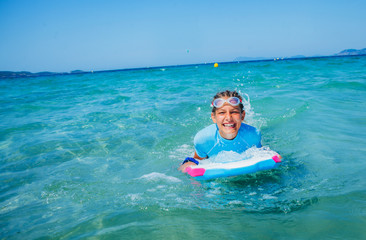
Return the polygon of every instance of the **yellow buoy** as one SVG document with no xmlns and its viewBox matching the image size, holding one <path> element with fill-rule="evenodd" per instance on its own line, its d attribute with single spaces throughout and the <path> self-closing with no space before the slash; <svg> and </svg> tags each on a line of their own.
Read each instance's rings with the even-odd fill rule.
<svg viewBox="0 0 366 240">
<path fill-rule="evenodd" d="M 214 63 L 214 67 L 218 67 L 218 63 Z"/>
</svg>

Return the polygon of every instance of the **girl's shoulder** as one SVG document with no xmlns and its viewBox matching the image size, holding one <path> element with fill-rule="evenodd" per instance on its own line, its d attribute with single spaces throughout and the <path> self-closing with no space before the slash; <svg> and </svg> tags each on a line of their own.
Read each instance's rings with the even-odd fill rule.
<svg viewBox="0 0 366 240">
<path fill-rule="evenodd" d="M 217 128 L 216 124 L 212 124 L 199 131 L 196 135 L 194 139 L 194 142 L 197 143 L 201 142 L 206 141 L 211 138 L 215 138 L 215 137 L 217 133 Z"/>
<path fill-rule="evenodd" d="M 243 123 L 242 122 L 241 128 L 239 130 L 239 135 L 246 138 L 248 137 L 261 139 L 261 132 L 256 128 L 250 125 Z"/>
</svg>

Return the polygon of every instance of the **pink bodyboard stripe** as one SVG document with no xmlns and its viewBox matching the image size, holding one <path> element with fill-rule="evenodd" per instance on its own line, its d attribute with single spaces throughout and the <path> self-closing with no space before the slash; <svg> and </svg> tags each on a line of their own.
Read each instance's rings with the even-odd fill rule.
<svg viewBox="0 0 366 240">
<path fill-rule="evenodd" d="M 281 157 L 276 155 L 271 158 L 277 163 L 280 163 L 281 161 Z"/>
<path fill-rule="evenodd" d="M 187 173 L 193 177 L 202 176 L 203 176 L 206 170 L 203 168 L 195 168 L 187 167 L 186 170 Z"/>
</svg>

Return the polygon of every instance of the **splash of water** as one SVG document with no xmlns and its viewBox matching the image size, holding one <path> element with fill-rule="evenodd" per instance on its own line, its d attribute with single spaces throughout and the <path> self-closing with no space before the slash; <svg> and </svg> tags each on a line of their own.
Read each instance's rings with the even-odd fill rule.
<svg viewBox="0 0 366 240">
<path fill-rule="evenodd" d="M 266 146 L 260 148 L 254 147 L 251 148 L 242 153 L 238 153 L 233 151 L 223 151 L 221 152 L 217 155 L 207 160 L 201 162 L 212 163 L 224 163 L 242 161 L 242 160 L 251 159 L 255 160 L 257 159 L 270 158 L 275 155 L 277 154 L 277 153 Z"/>
</svg>

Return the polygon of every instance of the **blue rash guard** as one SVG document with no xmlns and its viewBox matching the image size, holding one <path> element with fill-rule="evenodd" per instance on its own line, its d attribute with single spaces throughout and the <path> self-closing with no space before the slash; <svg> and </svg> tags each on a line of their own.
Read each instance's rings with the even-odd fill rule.
<svg viewBox="0 0 366 240">
<path fill-rule="evenodd" d="M 208 158 L 216 155 L 222 151 L 233 151 L 239 153 L 241 153 L 254 146 L 261 148 L 261 134 L 256 128 L 246 124 L 242 123 L 237 135 L 234 139 L 228 140 L 224 138 L 219 134 L 219 130 L 216 124 L 213 124 L 203 129 L 197 133 L 194 139 L 194 144 L 197 155 L 202 158 Z"/>
</svg>

